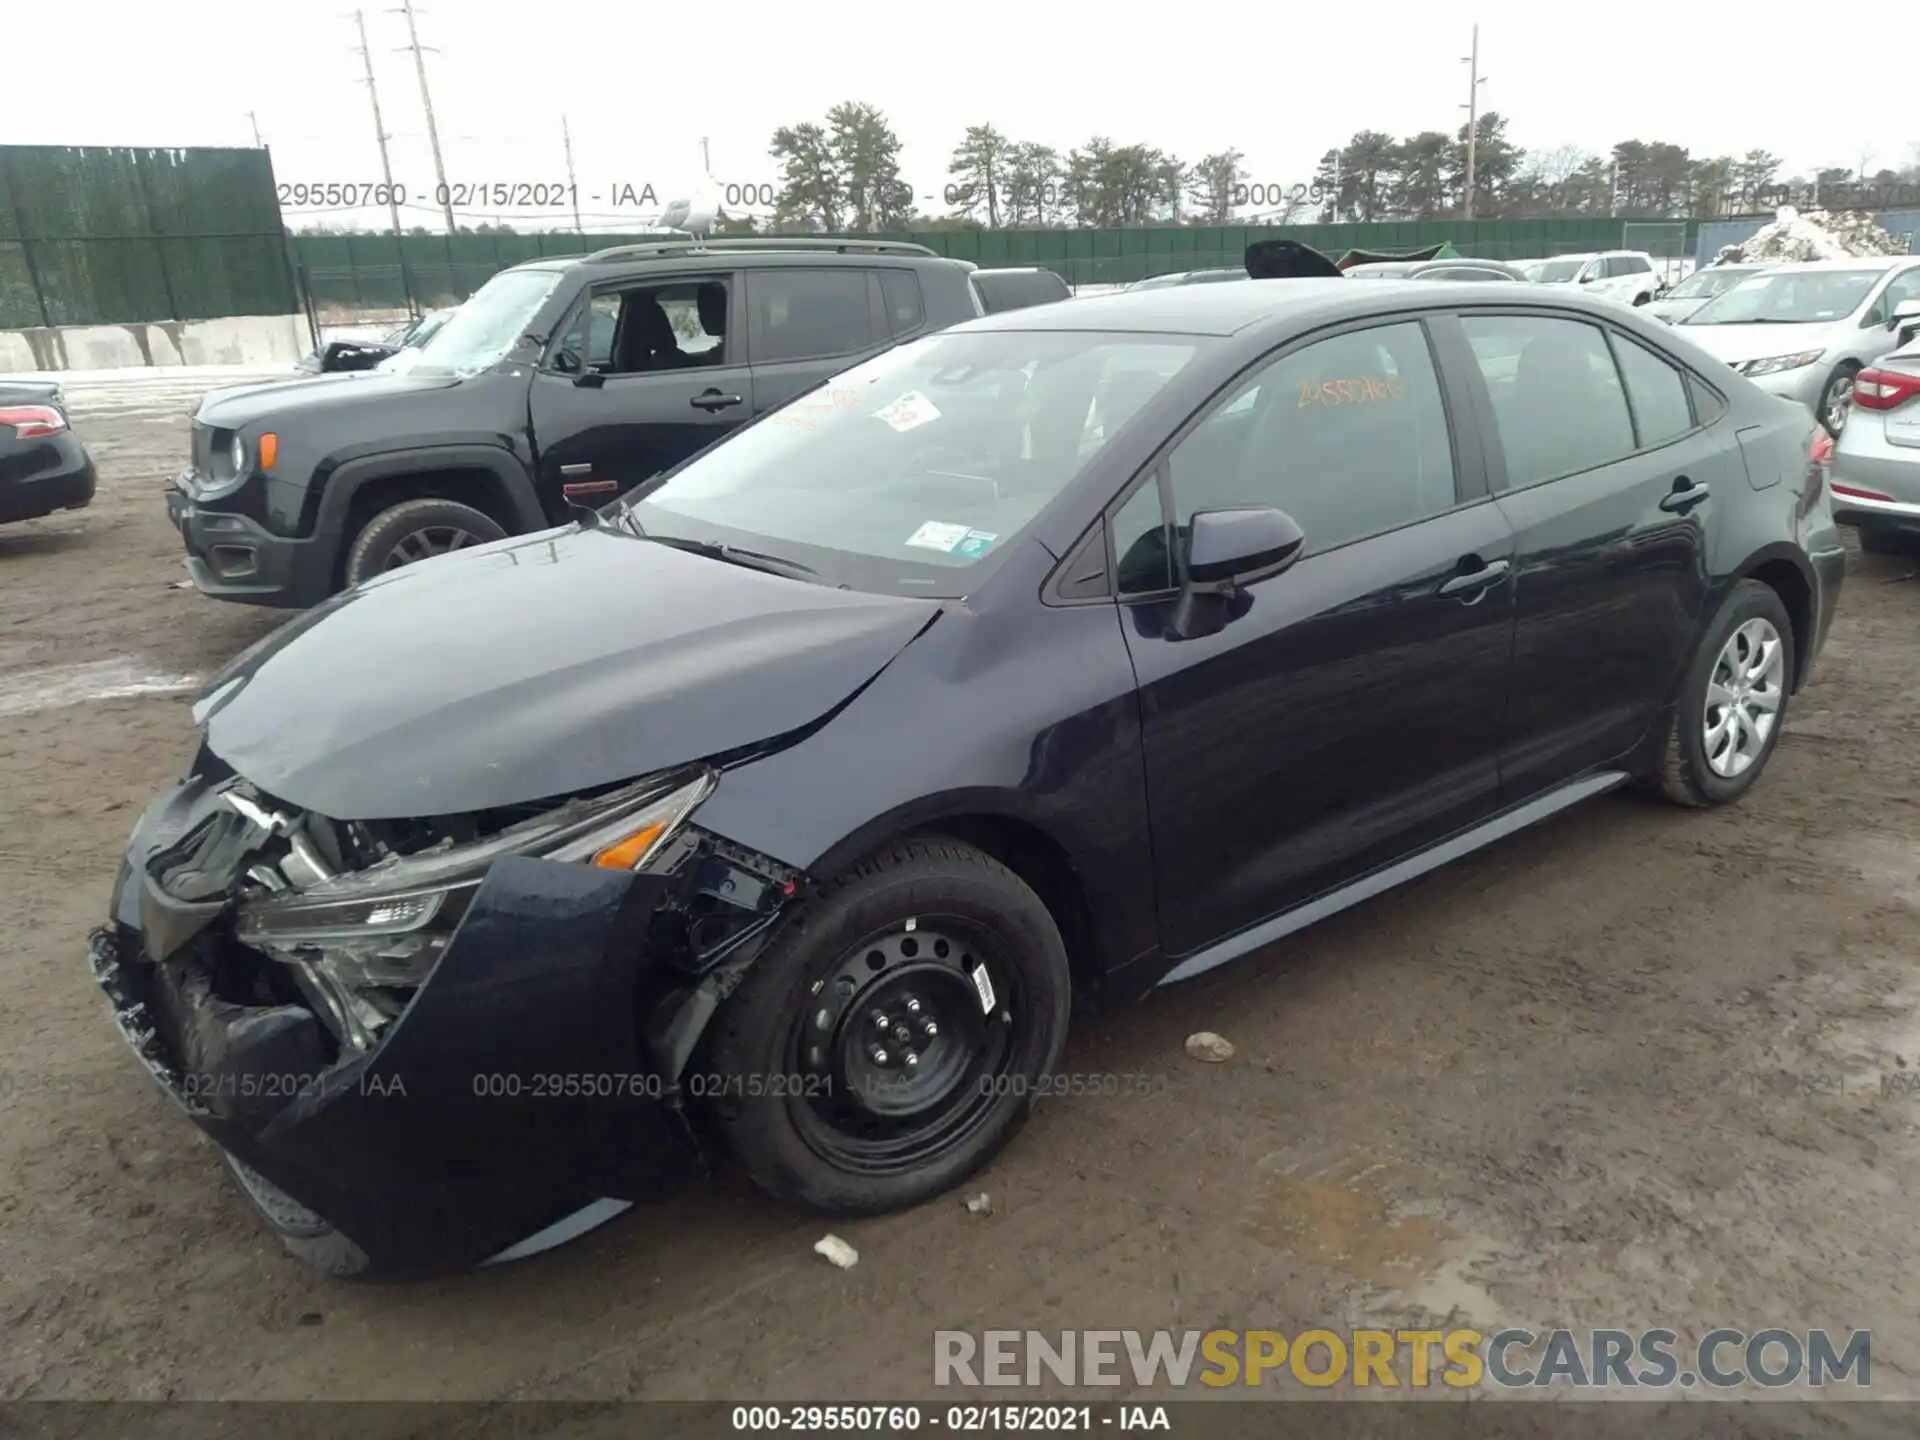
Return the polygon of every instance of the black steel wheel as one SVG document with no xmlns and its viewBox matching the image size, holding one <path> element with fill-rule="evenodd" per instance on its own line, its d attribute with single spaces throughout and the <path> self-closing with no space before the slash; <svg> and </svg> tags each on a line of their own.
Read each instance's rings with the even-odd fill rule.
<svg viewBox="0 0 1920 1440">
<path fill-rule="evenodd" d="M 716 1018 L 711 1053 L 711 1115 L 728 1147 L 760 1184 L 776 1195 L 835 1212 L 872 1213 L 916 1204 L 961 1182 L 1016 1134 L 1065 1037 L 1070 995 L 1067 961 L 1057 927 L 1042 900 L 1011 871 L 973 847 L 931 836 L 900 843 L 835 880 L 803 904 Z"/>
</svg>

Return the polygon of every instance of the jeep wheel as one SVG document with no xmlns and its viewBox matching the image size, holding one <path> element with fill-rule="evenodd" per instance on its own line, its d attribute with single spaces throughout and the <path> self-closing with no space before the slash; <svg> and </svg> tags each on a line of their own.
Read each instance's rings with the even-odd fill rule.
<svg viewBox="0 0 1920 1440">
<path fill-rule="evenodd" d="M 347 557 L 344 580 L 350 587 L 381 573 L 439 555 L 504 538 L 507 532 L 494 520 L 477 509 L 451 501 L 430 498 L 403 502 L 377 513 L 362 527 Z"/>
</svg>

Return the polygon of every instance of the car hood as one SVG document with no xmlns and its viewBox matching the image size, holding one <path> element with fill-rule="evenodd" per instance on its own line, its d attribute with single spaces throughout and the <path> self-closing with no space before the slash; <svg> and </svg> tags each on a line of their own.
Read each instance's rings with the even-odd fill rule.
<svg viewBox="0 0 1920 1440">
<path fill-rule="evenodd" d="M 819 721 L 864 686 L 939 614 L 939 601 L 855 593 L 743 568 L 604 529 L 567 528 L 507 540 L 394 571 L 334 598 L 257 643 L 206 686 L 193 711 L 213 755 L 271 795 L 338 820 L 425 818 L 556 798 L 769 740 Z"/>
<path fill-rule="evenodd" d="M 1828 348 L 1840 327 L 1824 322 L 1809 323 L 1700 325 L 1688 324 L 1680 332 L 1715 356 L 1731 364 L 1774 356 Z"/>
<path fill-rule="evenodd" d="M 195 418 L 203 424 L 224 429 L 238 429 L 250 423 L 266 419 L 279 420 L 291 413 L 325 410 L 348 405 L 359 406 L 389 398 L 412 396 L 428 391 L 452 388 L 462 382 L 457 377 L 367 370 L 313 375 L 300 374 L 212 391 L 203 398 Z"/>
</svg>

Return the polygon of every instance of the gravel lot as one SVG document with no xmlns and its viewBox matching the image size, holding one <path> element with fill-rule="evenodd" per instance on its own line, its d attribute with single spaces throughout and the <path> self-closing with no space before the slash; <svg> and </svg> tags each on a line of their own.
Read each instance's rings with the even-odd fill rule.
<svg viewBox="0 0 1920 1440">
<path fill-rule="evenodd" d="M 186 411 L 205 379 L 72 384 L 77 425 L 102 467 L 93 509 L 0 534 L 0 1259 L 0 1398 L 896 1398 L 930 1393 L 935 1328 L 1461 1325 L 1873 1328 L 1874 1392 L 1920 1394 L 1915 1249 L 1902 1198 L 1920 1165 L 1920 1099 L 1883 1079 L 1920 1068 L 1914 937 L 1920 898 L 1920 586 L 1900 563 L 1859 555 L 1816 684 L 1795 702 L 1769 775 L 1742 806 L 1706 815 L 1610 797 L 1186 987 L 1079 1029 L 1063 1069 L 1154 1076 L 1153 1093 L 1054 1101 L 984 1178 L 994 1213 L 971 1215 L 956 1196 L 913 1213 L 837 1227 L 863 1257 L 844 1273 L 810 1253 L 826 1225 L 774 1205 L 734 1176 L 528 1263 L 426 1285 L 348 1287 L 312 1276 L 269 1240 L 196 1131 L 166 1103 L 115 1033 L 83 961 L 128 828 L 190 750 L 183 690 L 281 618 L 208 601 L 185 588 L 159 489 L 184 456 Z M 1181 1043 L 1201 1028 L 1225 1033 L 1239 1053 L 1225 1065 L 1196 1064 Z"/>
</svg>

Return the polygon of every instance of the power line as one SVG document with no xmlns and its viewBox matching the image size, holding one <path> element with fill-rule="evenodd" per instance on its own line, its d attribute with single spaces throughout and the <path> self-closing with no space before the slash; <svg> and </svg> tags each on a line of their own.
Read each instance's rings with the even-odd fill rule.
<svg viewBox="0 0 1920 1440">
<path fill-rule="evenodd" d="M 264 144 L 261 138 L 256 116 L 254 111 L 248 110 L 247 114 L 252 130 L 256 148 L 264 148 Z"/>
<path fill-rule="evenodd" d="M 417 35 L 412 0 L 403 0 L 398 12 L 405 16 L 409 38 L 408 48 L 412 51 L 418 76 L 429 139 L 440 195 L 450 198 L 422 51 Z M 449 201 L 443 208 L 448 234 L 455 233 L 454 215 Z"/>
</svg>

